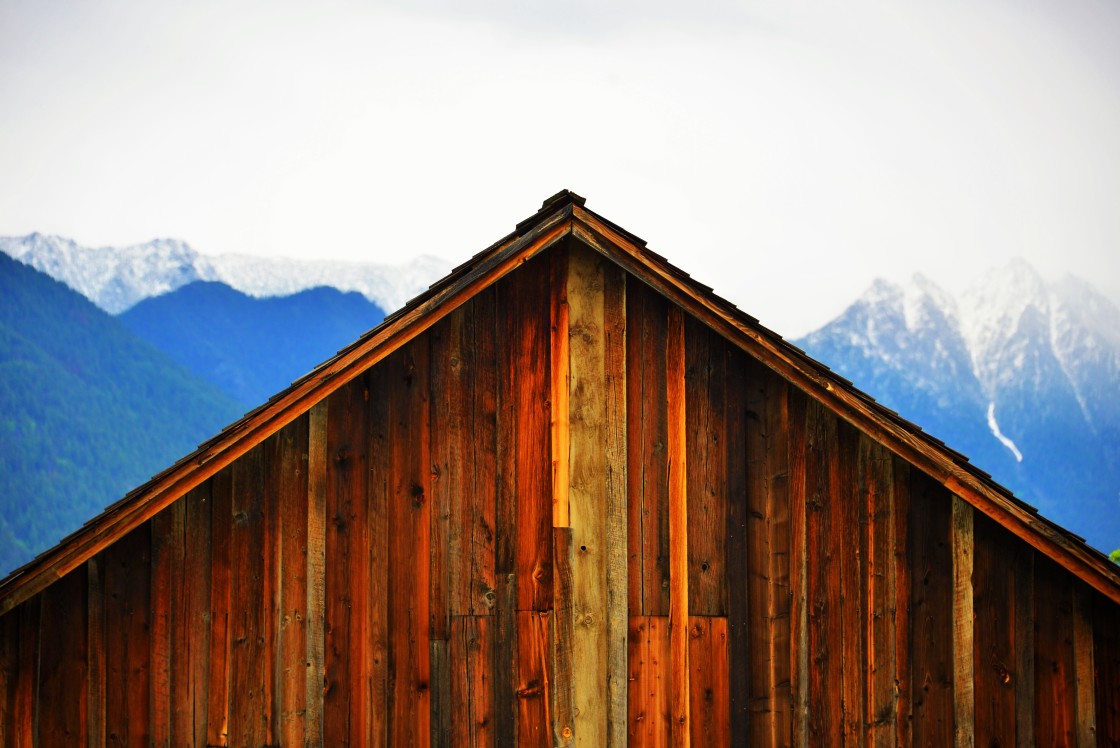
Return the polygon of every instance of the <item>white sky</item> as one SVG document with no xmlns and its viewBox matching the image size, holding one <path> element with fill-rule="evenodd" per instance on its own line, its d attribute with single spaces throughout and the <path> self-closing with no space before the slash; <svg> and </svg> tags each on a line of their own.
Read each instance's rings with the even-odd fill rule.
<svg viewBox="0 0 1120 748">
<path fill-rule="evenodd" d="M 202 251 L 395 262 L 425 252 L 459 262 L 499 238 L 561 187 L 583 194 L 591 208 L 647 239 L 651 247 L 785 336 L 797 336 L 830 319 L 879 275 L 899 279 L 919 270 L 954 289 L 987 266 L 1021 255 L 1050 277 L 1072 271 L 1120 300 L 1120 3 L 1104 0 L 925 0 L 616 2 L 519 0 L 386 2 L 0 0 L 0 235 L 52 232 L 88 245 L 129 244 L 170 235 Z"/>
</svg>

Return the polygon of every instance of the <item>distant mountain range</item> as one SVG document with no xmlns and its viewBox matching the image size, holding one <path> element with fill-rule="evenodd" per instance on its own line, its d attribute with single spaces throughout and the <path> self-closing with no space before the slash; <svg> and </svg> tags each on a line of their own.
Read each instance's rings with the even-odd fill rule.
<svg viewBox="0 0 1120 748">
<path fill-rule="evenodd" d="M 969 457 L 972 462 L 1047 516 L 1106 552 L 1120 546 L 1120 308 L 1082 281 L 1071 278 L 1048 284 L 1024 261 L 989 272 L 957 298 L 920 275 L 903 286 L 879 280 L 837 319 L 795 343 L 901 415 Z"/>
<path fill-rule="evenodd" d="M 0 547 L 0 576 L 24 563 L 100 512 L 103 508 L 195 448 L 245 411 L 241 405 L 130 332 L 123 324 L 59 282 L 0 253 Z"/>
<path fill-rule="evenodd" d="M 435 257 L 421 256 L 397 265 L 264 258 L 238 255 L 202 256 L 182 240 L 162 239 L 123 248 L 82 246 L 69 239 L 35 233 L 22 237 L 0 237 L 0 251 L 62 282 L 111 314 L 121 313 L 146 298 L 162 295 L 197 281 L 219 281 L 252 297 L 282 296 L 317 287 L 331 287 L 345 292 L 356 291 L 384 310 L 395 310 L 451 269 L 448 263 Z"/>
<path fill-rule="evenodd" d="M 384 311 L 358 293 L 344 293 L 333 288 L 314 288 L 293 295 L 254 299 L 219 282 L 195 282 L 163 295 L 141 301 L 117 317 L 129 330 L 151 343 L 196 374 L 219 387 L 248 409 L 259 405 L 382 321 Z"/>
</svg>

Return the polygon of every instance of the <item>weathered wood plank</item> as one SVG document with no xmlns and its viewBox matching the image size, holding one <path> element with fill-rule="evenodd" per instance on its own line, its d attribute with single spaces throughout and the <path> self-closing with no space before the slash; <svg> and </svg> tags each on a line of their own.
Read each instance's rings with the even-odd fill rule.
<svg viewBox="0 0 1120 748">
<path fill-rule="evenodd" d="M 1035 623 L 1035 716 L 1034 737 L 1036 745 L 1074 745 L 1076 741 L 1076 680 L 1074 651 L 1073 589 L 1068 574 L 1051 561 L 1040 557 L 1036 560 L 1035 579 L 1036 618 Z"/>
<path fill-rule="evenodd" d="M 971 748 L 974 744 L 975 722 L 974 677 L 974 600 L 973 589 L 974 523 L 972 507 L 954 494 L 952 501 L 953 608 L 953 648 L 954 744 L 959 748 Z"/>
<path fill-rule="evenodd" d="M 694 615 L 726 616 L 726 538 L 727 526 L 726 475 L 727 467 L 725 410 L 726 406 L 726 367 L 725 342 L 694 317 L 685 317 L 685 388 L 688 452 L 687 465 L 688 518 L 689 612 Z"/>
<path fill-rule="evenodd" d="M 451 699 L 456 708 L 452 718 L 455 743 L 471 747 L 495 745 L 493 727 L 493 688 L 491 668 L 491 631 L 492 617 L 487 615 L 452 616 L 450 641 L 452 670 Z"/>
<path fill-rule="evenodd" d="M 574 713 L 574 700 L 572 679 L 573 667 L 573 587 L 572 556 L 573 550 L 572 529 L 568 527 L 558 527 L 553 530 L 554 592 L 553 630 L 551 659 L 552 687 L 551 691 L 552 739 L 554 745 L 570 745 L 573 737 Z"/>
<path fill-rule="evenodd" d="M 21 609 L 18 608 L 0 616 L 0 748 L 13 748 L 19 744 L 17 736 L 20 727 L 17 721 L 16 700 L 20 682 L 20 655 L 21 651 L 20 632 Z M 92 559 L 86 564 L 95 570 L 90 577 L 90 584 L 97 584 L 96 560 Z M 91 652 L 100 649 L 100 641 L 91 637 L 90 641 L 95 642 L 95 646 L 91 647 Z M 94 695 L 94 680 L 90 679 L 90 696 Z M 96 662 L 100 665 L 100 659 L 95 660 L 91 659 L 91 663 Z M 96 705 L 96 701 L 90 698 L 91 705 Z"/>
<path fill-rule="evenodd" d="M 620 748 L 626 745 L 628 669 L 627 664 L 628 602 L 627 466 L 626 435 L 628 429 L 626 401 L 626 337 L 627 333 L 626 306 L 627 276 L 616 266 L 608 262 L 604 268 L 604 308 L 606 461 L 605 536 L 606 589 L 607 593 L 607 695 L 608 745 Z"/>
<path fill-rule="evenodd" d="M 308 745 L 323 744 L 323 697 L 325 681 L 325 643 L 326 539 L 327 473 L 328 456 L 327 447 L 328 401 L 324 400 L 313 407 L 308 413 L 307 458 L 307 623 L 306 627 L 307 653 L 305 733 Z"/>
<path fill-rule="evenodd" d="M 308 690 L 308 623 L 311 613 L 308 608 L 309 592 L 309 549 L 308 534 L 310 501 L 308 477 L 309 419 L 305 417 L 294 422 L 278 433 L 272 443 L 275 451 L 270 462 L 278 472 L 277 497 L 279 545 L 278 592 L 279 621 L 278 642 L 279 661 L 276 670 L 275 700 L 278 706 L 278 742 L 282 745 L 304 745 L 308 739 L 307 721 L 309 700 L 318 700 L 321 689 Z"/>
<path fill-rule="evenodd" d="M 728 692 L 729 688 L 727 637 L 727 619 L 722 617 L 692 616 L 689 623 L 689 719 L 691 744 L 715 747 L 731 746 Z"/>
<path fill-rule="evenodd" d="M 245 456 L 232 466 L 233 519 L 231 533 L 229 729 L 229 740 L 232 745 L 267 745 L 269 741 L 270 694 L 270 650 L 266 647 L 270 585 L 266 581 L 271 567 L 266 559 L 268 544 L 266 540 L 265 515 L 266 475 L 265 444 Z"/>
<path fill-rule="evenodd" d="M 519 540 L 518 529 L 518 420 L 519 402 L 516 382 L 520 380 L 521 372 L 517 370 L 516 342 L 519 337 L 511 309 L 511 283 L 523 274 L 519 273 L 504 279 L 495 286 L 494 336 L 497 366 L 495 444 L 496 455 L 494 547 L 495 599 L 492 635 L 495 645 L 491 650 L 494 693 L 494 737 L 497 745 L 512 745 L 516 743 L 518 726 L 518 628 L 517 623 L 519 572 L 517 561 Z"/>
<path fill-rule="evenodd" d="M 944 488 L 919 471 L 911 469 L 911 495 L 909 531 L 911 546 L 911 645 L 912 740 L 915 745 L 951 745 L 953 741 L 953 583 L 951 537 L 952 497 Z"/>
<path fill-rule="evenodd" d="M 88 748 L 104 748 L 106 739 L 105 722 L 106 695 L 105 672 L 105 592 L 103 571 L 105 558 L 100 554 L 87 561 L 87 619 L 88 665 L 87 688 L 87 725 Z M 3 704 L 0 702 L 0 723 L 13 724 L 3 712 Z M 202 713 L 203 728 L 202 733 L 204 743 L 205 736 L 205 704 Z M 0 745 L 9 746 L 10 742 L 0 739 Z M 9 617 L 15 622 L 19 619 L 12 613 Z M 210 521 L 207 514 L 207 526 Z M 0 650 L 4 644 L 0 641 Z"/>
<path fill-rule="evenodd" d="M 63 748 L 87 743 L 87 727 L 88 691 L 86 681 L 88 670 L 88 630 L 86 596 L 88 584 L 84 566 L 67 575 L 42 593 L 39 643 L 37 699 L 38 731 L 36 745 L 44 747 L 59 746 Z"/>
<path fill-rule="evenodd" d="M 150 704 L 151 612 L 150 551 L 151 545 L 150 524 L 146 523 L 105 551 L 106 622 L 106 728 L 108 745 L 149 745 L 152 741 Z"/>
<path fill-rule="evenodd" d="M 1087 587 L 1071 580 L 1075 586 L 1073 590 L 1074 598 L 1073 614 L 1074 634 L 1076 705 L 1076 745 L 1087 747 L 1096 745 L 1096 727 L 1094 681 L 1095 659 L 1093 635 L 1093 592 Z"/>
<path fill-rule="evenodd" d="M 895 636 L 896 726 L 896 745 L 911 745 L 911 705 L 913 701 L 911 670 L 911 619 L 910 615 L 911 595 L 910 532 L 909 518 L 910 514 L 911 479 L 910 464 L 898 457 L 892 456 L 892 508 L 891 521 L 893 537 L 892 549 L 895 580 L 894 599 Z"/>
<path fill-rule="evenodd" d="M 1012 558 L 1014 581 L 1014 635 L 1015 713 L 1015 737 L 1019 745 L 1034 745 L 1035 682 L 1035 649 L 1034 638 L 1035 626 L 1034 565 L 1037 554 L 1031 547 L 1016 542 Z"/>
<path fill-rule="evenodd" d="M 790 663 L 791 721 L 790 744 L 796 748 L 805 748 L 809 742 L 809 667 L 810 657 L 809 634 L 809 613 L 811 600 L 808 594 L 808 569 L 812 561 L 808 555 L 807 540 L 807 417 L 808 399 L 802 391 L 788 387 L 788 448 L 790 471 L 789 494 L 790 516 L 790 571 L 791 593 L 790 607 L 791 629 Z M 746 733 L 733 732 L 733 737 Z"/>
<path fill-rule="evenodd" d="M 748 562 L 745 571 L 748 623 L 744 639 L 749 647 L 749 660 L 745 662 L 733 658 L 732 679 L 749 677 L 750 710 L 749 735 L 752 743 L 778 745 L 790 740 L 791 679 L 790 578 L 790 517 L 788 391 L 785 382 L 757 362 L 750 359 L 746 369 L 746 413 L 739 417 L 729 416 L 729 423 L 743 421 L 746 433 L 746 502 Z M 731 652 L 737 652 L 740 635 L 732 629 Z M 728 469 L 745 462 L 728 454 Z"/>
<path fill-rule="evenodd" d="M 172 671 L 171 624 L 173 612 L 172 568 L 177 545 L 181 550 L 182 540 L 182 515 L 177 516 L 176 507 L 182 505 L 180 500 L 150 520 L 152 545 L 151 552 L 151 613 L 152 621 L 151 638 L 150 701 L 152 741 L 156 746 L 169 746 L 171 742 L 171 701 Z"/>
<path fill-rule="evenodd" d="M 629 592 L 629 614 L 667 616 L 669 609 L 668 537 L 668 465 L 666 411 L 666 351 L 668 307 L 664 299 L 639 282 L 629 282 L 627 290 L 627 449 Z"/>
<path fill-rule="evenodd" d="M 354 622 L 350 645 L 353 656 L 361 660 L 351 670 L 351 680 L 357 679 L 356 694 L 363 700 L 358 709 L 351 709 L 351 744 L 387 745 L 390 740 L 390 707 L 392 695 L 392 660 L 391 641 L 393 630 L 390 565 L 392 527 L 390 505 L 393 498 L 394 460 L 395 435 L 391 407 L 393 371 L 387 359 L 366 374 L 366 387 L 369 394 L 363 416 L 366 421 L 360 434 L 368 454 L 365 506 L 353 539 L 362 538 L 363 550 L 352 562 L 367 564 L 363 573 L 350 573 L 351 595 L 364 595 L 365 599 Z M 412 561 L 425 562 L 423 556 Z"/>
<path fill-rule="evenodd" d="M 727 456 L 727 567 L 729 690 L 729 716 L 731 737 L 740 741 L 765 739 L 771 733 L 765 717 L 756 726 L 751 719 L 752 705 L 758 692 L 769 690 L 758 685 L 762 681 L 769 682 L 770 667 L 752 667 L 752 652 L 761 652 L 770 657 L 769 641 L 762 641 L 767 630 L 754 624 L 765 609 L 751 596 L 765 595 L 767 560 L 756 575 L 752 570 L 753 551 L 766 552 L 769 539 L 768 529 L 764 526 L 760 538 L 751 538 L 751 526 L 768 523 L 764 512 L 752 518 L 752 497 L 765 487 L 764 473 L 755 463 L 765 464 L 767 430 L 764 426 L 766 379 L 746 356 L 736 349 L 729 352 L 726 407 L 727 435 L 725 445 Z M 787 641 L 783 659 L 788 673 L 790 653 Z M 769 699 L 758 698 L 762 710 L 769 710 Z M 763 548 L 757 549 L 751 544 L 757 541 Z M 789 594 L 788 581 L 783 594 Z M 780 449 L 784 450 L 789 446 L 783 442 Z"/>
<path fill-rule="evenodd" d="M 863 743 L 866 734 L 865 711 L 865 685 L 864 654 L 866 646 L 864 567 L 867 554 L 865 526 L 866 520 L 866 501 L 859 495 L 858 453 L 859 433 L 846 422 L 840 420 L 837 429 L 838 446 L 837 483 L 838 492 L 834 495 L 839 545 L 839 590 L 841 637 L 840 643 L 842 684 L 841 701 L 844 740 L 848 744 Z"/>
<path fill-rule="evenodd" d="M 515 498 L 517 595 L 516 606 L 517 611 L 544 611 L 552 608 L 552 506 L 550 432 L 550 344 L 549 262 L 546 255 L 526 263 L 518 273 L 509 277 L 505 298 L 506 339 L 510 354 L 508 367 L 503 377 L 510 387 L 509 396 L 514 409 L 515 429 L 512 455 L 516 470 Z"/>
<path fill-rule="evenodd" d="M 630 686 L 628 690 L 628 744 L 637 748 L 661 748 L 670 745 L 671 712 L 670 697 L 671 664 L 669 624 L 668 616 L 632 616 L 630 620 L 629 649 Z"/>
<path fill-rule="evenodd" d="M 30 748 L 34 747 L 38 721 L 37 702 L 38 658 L 40 650 L 40 620 L 42 597 L 36 597 L 28 600 L 12 612 L 18 617 L 18 638 L 20 649 L 18 660 L 18 670 L 20 674 L 13 698 L 14 727 L 12 735 L 14 745 L 20 748 Z M 119 643 L 119 637 L 113 643 Z M 119 715 L 118 719 L 123 719 L 123 715 Z M 117 703 L 124 702 L 120 698 Z M 124 722 L 126 729 L 128 723 Z"/>
<path fill-rule="evenodd" d="M 606 497 L 608 464 L 603 447 L 607 440 L 606 349 L 604 323 L 604 270 L 602 258 L 586 249 L 570 251 L 567 296 L 569 312 L 570 352 L 570 454 L 569 517 L 573 541 L 572 571 L 574 619 L 572 645 L 573 662 L 579 665 L 572 671 L 574 734 L 577 745 L 600 746 L 607 745 L 608 703 L 608 671 Z"/>
<path fill-rule="evenodd" d="M 975 736 L 977 745 L 1013 744 L 1016 739 L 1016 687 L 1021 674 L 1017 672 L 1015 646 L 1016 630 L 1020 623 L 1016 618 L 1016 595 L 1018 588 L 1014 561 L 1017 542 L 1005 531 L 985 516 L 974 516 L 974 543 L 973 580 L 975 620 L 974 655 Z"/>
<path fill-rule="evenodd" d="M 551 332 L 550 351 L 550 424 L 552 467 L 552 523 L 554 527 L 569 527 L 570 411 L 570 310 L 567 296 L 568 288 L 568 253 L 563 247 L 550 252 L 550 328 Z"/>
<path fill-rule="evenodd" d="M 231 602 L 231 538 L 233 518 L 233 468 L 218 473 L 210 482 L 211 498 L 211 531 L 210 564 L 211 588 L 210 605 L 209 670 L 207 678 L 207 745 L 218 746 L 228 745 L 230 628 Z"/>
<path fill-rule="evenodd" d="M 856 539 L 842 535 L 838 455 L 837 418 L 815 400 L 809 400 L 806 417 L 805 489 L 806 493 L 806 544 L 809 665 L 808 701 L 809 706 L 809 743 L 839 745 L 842 741 L 843 649 L 840 581 L 845 547 Z"/>
<path fill-rule="evenodd" d="M 670 608 L 669 613 L 671 677 L 670 688 L 671 724 L 671 744 L 679 748 L 690 745 L 688 634 L 689 606 L 688 454 L 685 367 L 685 324 L 680 308 L 672 307 L 669 312 L 666 341 L 666 365 L 669 539 Z"/>
<path fill-rule="evenodd" d="M 430 466 L 428 418 L 429 368 L 427 338 L 421 338 L 410 343 L 379 366 L 388 370 L 387 391 L 374 393 L 387 402 L 391 440 L 384 446 L 390 449 L 389 472 L 391 482 L 388 499 L 388 609 L 390 654 L 392 668 L 388 738 L 395 745 L 427 746 L 430 742 L 429 645 L 425 630 L 429 621 Z"/>
<path fill-rule="evenodd" d="M 551 697 L 549 664 L 551 647 L 552 612 L 518 611 L 516 615 L 518 652 L 516 662 L 518 673 L 515 694 L 517 702 L 517 745 L 523 748 L 552 746 L 550 705 Z"/>
<path fill-rule="evenodd" d="M 1098 746 L 1120 746 L 1120 608 L 1101 595 L 1094 599 L 1093 612 L 1093 625 L 1095 676 L 1094 682 L 1096 695 L 1095 712 Z"/>
<path fill-rule="evenodd" d="M 897 705 L 896 679 L 897 675 L 895 603 L 895 578 L 896 560 L 894 550 L 895 537 L 893 523 L 894 496 L 892 454 L 882 446 L 861 435 L 859 439 L 859 473 L 860 493 L 866 516 L 866 536 L 862 586 L 865 592 L 864 620 L 865 624 L 864 676 L 867 680 L 864 718 L 869 744 L 885 748 L 896 745 Z"/>
</svg>

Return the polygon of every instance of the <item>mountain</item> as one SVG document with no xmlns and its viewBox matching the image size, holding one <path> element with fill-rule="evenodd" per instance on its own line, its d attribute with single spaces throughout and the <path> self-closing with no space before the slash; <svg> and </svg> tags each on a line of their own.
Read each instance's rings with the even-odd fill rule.
<svg viewBox="0 0 1120 748">
<path fill-rule="evenodd" d="M 345 293 L 332 288 L 320 287 L 285 296 L 256 299 L 218 282 L 193 282 L 166 294 L 143 300 L 117 317 L 126 327 L 204 379 L 216 385 L 247 408 L 259 405 L 384 319 L 384 311 L 357 292 Z"/>
<path fill-rule="evenodd" d="M 1057 523 L 1085 537 L 1093 545 L 1107 551 L 1120 545 L 1120 309 L 1084 282 L 1071 277 L 1049 284 L 1022 260 L 984 274 L 966 291 L 955 298 L 919 274 L 904 286 L 878 280 L 837 319 L 795 343 L 924 430 L 967 455 L 972 462 Z"/>
<path fill-rule="evenodd" d="M 243 409 L 227 396 L 173 362 L 169 357 L 137 338 L 118 321 L 63 284 L 0 253 L 0 435 L 0 575 L 24 563 L 181 456 L 240 416 Z"/>
<path fill-rule="evenodd" d="M 168 293 L 195 281 L 218 281 L 253 297 L 289 295 L 311 288 L 327 286 L 343 291 L 357 291 L 384 310 L 396 310 L 450 269 L 445 261 L 425 255 L 398 266 L 327 261 L 313 261 L 233 255 L 203 256 L 180 240 L 162 239 L 123 248 L 88 248 L 68 239 L 35 233 L 22 237 L 0 237 L 0 251 L 66 284 L 111 314 L 119 314 L 144 299 Z"/>
</svg>

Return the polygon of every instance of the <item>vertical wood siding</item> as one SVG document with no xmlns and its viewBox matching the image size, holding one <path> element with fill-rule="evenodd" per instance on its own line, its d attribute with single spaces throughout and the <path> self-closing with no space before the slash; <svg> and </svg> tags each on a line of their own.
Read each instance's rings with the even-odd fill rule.
<svg viewBox="0 0 1120 748">
<path fill-rule="evenodd" d="M 0 619 L 0 746 L 596 745 L 1120 745 L 1120 610 L 919 471 L 645 286 L 576 242 L 527 262 L 111 547 Z"/>
</svg>

